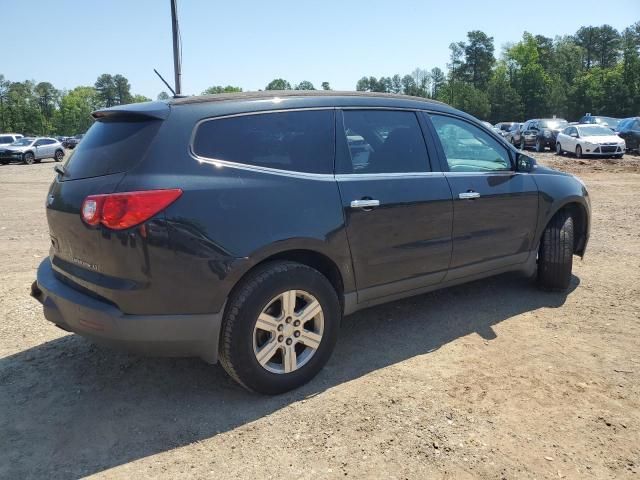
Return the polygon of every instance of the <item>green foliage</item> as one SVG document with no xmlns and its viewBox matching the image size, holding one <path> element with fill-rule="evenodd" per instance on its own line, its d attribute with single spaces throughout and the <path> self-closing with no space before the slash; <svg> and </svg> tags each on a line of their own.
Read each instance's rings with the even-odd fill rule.
<svg viewBox="0 0 640 480">
<path fill-rule="evenodd" d="M 293 88 L 296 90 L 315 90 L 315 88 L 313 84 L 309 81 L 303 80 Z"/>
<path fill-rule="evenodd" d="M 267 90 L 290 90 L 292 89 L 291 84 L 287 81 L 281 78 L 278 78 L 273 80 L 264 88 Z"/>
<path fill-rule="evenodd" d="M 169 100 L 170 98 L 169 94 L 165 91 L 161 91 L 157 96 L 157 100 L 162 101 Z"/>
<path fill-rule="evenodd" d="M 491 75 L 492 68 L 495 62 L 494 51 L 493 37 L 489 37 L 482 31 L 475 30 L 467 33 L 468 42 L 463 46 L 465 61 L 462 67 L 467 80 L 475 87 L 482 89 L 486 88 L 488 82 Z"/>
<path fill-rule="evenodd" d="M 98 93 L 94 87 L 88 86 L 81 86 L 73 89 L 61 98 L 60 106 L 55 117 L 55 133 L 67 136 L 85 132 L 90 127 L 93 122 L 91 112 L 101 107 L 102 98 L 100 99 Z"/>
<path fill-rule="evenodd" d="M 326 91 L 331 90 L 329 82 L 325 81 L 321 84 L 322 89 Z"/>
<path fill-rule="evenodd" d="M 152 101 L 151 98 L 149 98 L 143 95 L 137 94 L 135 95 L 133 95 L 131 99 L 131 103 L 139 103 Z"/>
<path fill-rule="evenodd" d="M 102 74 L 97 80 L 95 86 L 79 86 L 70 91 L 59 91 L 49 82 L 36 82 L 29 80 L 21 82 L 13 82 L 5 79 L 4 75 L 0 74 L 0 131 L 8 131 L 30 135 L 72 135 L 85 132 L 93 122 L 90 112 L 103 107 L 134 102 L 151 101 L 145 96 L 131 94 L 129 81 L 122 75 Z"/>
<path fill-rule="evenodd" d="M 204 95 L 209 94 L 232 93 L 237 93 L 242 92 L 242 88 L 234 86 L 228 85 L 224 87 L 222 86 L 212 86 L 208 88 L 201 93 Z"/>
<path fill-rule="evenodd" d="M 509 121 L 512 119 L 522 118 L 523 112 L 523 108 L 521 99 L 517 91 L 512 87 L 505 62 L 501 62 L 494 71 L 488 83 L 488 98 L 490 105 L 490 114 L 489 119 L 492 123 L 496 123 L 500 121 Z"/>
</svg>

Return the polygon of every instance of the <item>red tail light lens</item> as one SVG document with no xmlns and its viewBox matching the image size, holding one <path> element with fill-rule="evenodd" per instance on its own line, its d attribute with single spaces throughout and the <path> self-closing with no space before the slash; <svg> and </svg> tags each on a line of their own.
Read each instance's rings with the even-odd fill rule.
<svg viewBox="0 0 640 480">
<path fill-rule="evenodd" d="M 81 215 L 84 222 L 94 226 L 100 223 L 111 229 L 120 230 L 130 228 L 144 222 L 173 203 L 182 193 L 182 189 L 170 189 L 166 190 L 155 190 L 128 192 L 100 195 L 93 195 L 86 197 L 82 205 Z"/>
</svg>

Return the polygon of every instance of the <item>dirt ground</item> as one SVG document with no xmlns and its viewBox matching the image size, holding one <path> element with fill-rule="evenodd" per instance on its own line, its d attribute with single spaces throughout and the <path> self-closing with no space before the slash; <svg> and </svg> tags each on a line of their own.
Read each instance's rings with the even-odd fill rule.
<svg viewBox="0 0 640 480">
<path fill-rule="evenodd" d="M 413 478 L 550 478 L 637 478 L 640 471 L 640 157 L 627 156 L 621 161 L 578 160 L 536 153 L 540 162 L 576 173 L 587 183 L 593 206 L 592 235 L 585 260 L 575 257 L 573 285 L 567 295 L 539 292 L 528 280 L 509 274 L 362 311 L 344 320 L 339 344 L 329 364 L 315 380 L 299 390 L 275 398 L 251 394 L 236 386 L 218 366 L 209 366 L 196 359 L 149 359 L 98 347 L 45 321 L 39 304 L 28 295 L 40 259 L 47 255 L 49 240 L 43 207 L 54 164 L 0 166 L 0 479 L 101 477 L 118 478 Z"/>
</svg>

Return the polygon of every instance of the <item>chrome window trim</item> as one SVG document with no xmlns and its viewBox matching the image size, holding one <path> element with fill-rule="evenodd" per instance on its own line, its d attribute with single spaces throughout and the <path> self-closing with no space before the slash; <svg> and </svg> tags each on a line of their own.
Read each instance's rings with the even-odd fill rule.
<svg viewBox="0 0 640 480">
<path fill-rule="evenodd" d="M 354 173 L 350 174 L 318 173 L 304 172 L 252 165 L 198 155 L 193 148 L 196 134 L 201 125 L 206 122 L 238 117 L 277 113 L 302 111 L 343 110 L 397 110 L 429 113 L 432 110 L 403 107 L 380 107 L 358 106 L 348 107 L 329 106 L 325 107 L 282 108 L 269 110 L 244 112 L 203 118 L 197 121 L 192 130 L 188 148 L 189 155 L 198 162 L 213 165 L 217 167 L 225 167 L 262 173 L 286 176 L 307 179 L 325 181 L 357 177 L 362 180 L 370 178 L 392 178 L 442 175 L 443 172 L 412 172 L 392 173 L 360 174 Z"/>
<path fill-rule="evenodd" d="M 436 177 L 442 177 L 445 172 L 401 172 L 397 173 L 368 173 L 336 174 L 335 177 L 336 181 L 359 180 L 370 180 L 391 179 L 406 178 L 404 179 L 413 178 Z"/>
<path fill-rule="evenodd" d="M 453 172 L 449 171 L 447 172 L 443 172 L 445 176 L 449 177 L 460 176 L 470 176 L 487 175 L 496 176 L 494 175 L 506 176 L 510 176 L 518 174 L 523 172 L 519 172 L 512 170 L 498 170 L 494 171 L 485 171 L 487 172 L 482 171 L 478 172 L 479 171 L 469 172 Z"/>
</svg>

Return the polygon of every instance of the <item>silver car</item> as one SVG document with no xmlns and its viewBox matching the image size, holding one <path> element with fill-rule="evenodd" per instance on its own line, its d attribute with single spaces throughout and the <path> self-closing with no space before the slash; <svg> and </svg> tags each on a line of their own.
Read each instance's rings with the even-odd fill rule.
<svg viewBox="0 0 640 480">
<path fill-rule="evenodd" d="M 5 165 L 13 161 L 20 161 L 26 164 L 40 163 L 43 159 L 52 158 L 57 162 L 61 162 L 64 157 L 64 150 L 62 144 L 54 138 L 44 137 L 27 137 L 18 140 L 6 146 L 0 147 L 0 163 Z"/>
<path fill-rule="evenodd" d="M 20 134 L 8 133 L 0 133 L 0 146 L 5 146 L 10 144 L 18 140 L 24 136 Z"/>
</svg>

